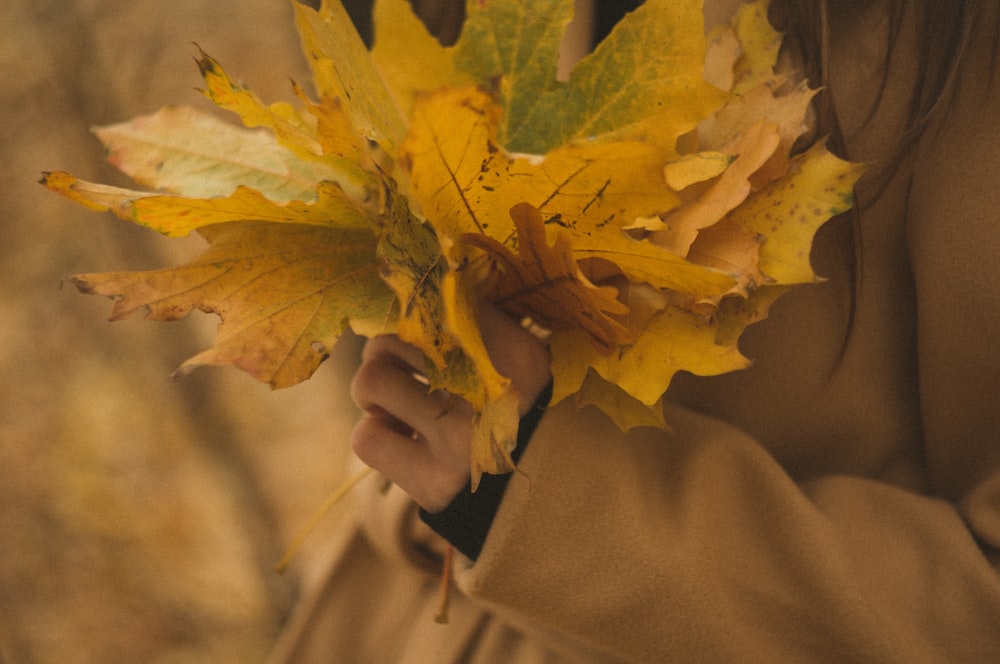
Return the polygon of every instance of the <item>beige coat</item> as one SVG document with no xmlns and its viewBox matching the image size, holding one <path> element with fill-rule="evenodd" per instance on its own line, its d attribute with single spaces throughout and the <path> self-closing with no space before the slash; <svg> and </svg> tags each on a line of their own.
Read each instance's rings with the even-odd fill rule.
<svg viewBox="0 0 1000 664">
<path fill-rule="evenodd" d="M 352 495 L 354 516 L 306 574 L 300 606 L 275 653 L 274 663 L 352 662 L 838 662 L 1000 662 L 1000 264 L 1000 85 L 987 87 L 997 3 L 991 3 L 962 77 L 959 97 L 936 142 L 925 138 L 910 175 L 907 167 L 880 197 L 862 196 L 860 289 L 848 346 L 840 355 L 851 299 L 843 236 L 832 226 L 818 238 L 813 264 L 830 280 L 786 295 L 767 321 L 750 329 L 741 347 L 756 363 L 747 371 L 718 378 L 678 378 L 665 416 L 674 431 L 637 430 L 623 435 L 599 413 L 558 406 L 546 413 L 513 479 L 478 562 L 458 561 L 450 625 L 436 625 L 439 543 L 415 518 L 414 506 L 398 490 L 382 496 L 374 477 Z M 882 45 L 876 32 L 857 32 L 834 44 L 834 81 L 848 130 L 860 125 L 879 78 L 863 66 Z M 896 142 L 913 45 L 904 45 L 887 103 L 867 129 L 851 137 L 854 159 L 877 159 Z"/>
</svg>

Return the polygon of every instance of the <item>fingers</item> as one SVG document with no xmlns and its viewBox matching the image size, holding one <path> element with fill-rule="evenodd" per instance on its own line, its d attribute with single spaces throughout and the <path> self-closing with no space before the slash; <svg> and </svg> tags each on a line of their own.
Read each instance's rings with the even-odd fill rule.
<svg viewBox="0 0 1000 664">
<path fill-rule="evenodd" d="M 400 420 L 400 430 L 408 433 L 415 431 L 426 437 L 433 433 L 436 421 L 447 406 L 447 395 L 437 391 L 430 391 L 427 385 L 416 377 L 416 371 L 398 356 L 384 353 L 366 354 L 351 384 L 351 393 L 356 405 L 371 416 L 384 417 L 390 416 Z"/>
<path fill-rule="evenodd" d="M 422 507 L 433 513 L 444 509 L 469 482 L 469 463 L 467 451 L 456 455 L 440 455 L 424 440 L 416 440 L 409 436 L 401 434 L 391 423 L 374 416 L 366 416 L 357 423 L 352 433 L 352 447 L 362 461 L 382 474 L 405 491 Z"/>
<path fill-rule="evenodd" d="M 534 403 L 551 379 L 551 359 L 547 348 L 540 343 L 538 339 L 516 321 L 489 302 L 483 302 L 480 309 L 479 316 L 483 339 L 494 365 L 501 374 L 511 379 L 519 397 L 519 414 L 523 417 Z"/>
<path fill-rule="evenodd" d="M 472 433 L 472 409 L 466 402 L 442 391 L 430 391 L 417 370 L 424 362 L 421 352 L 391 335 L 370 340 L 363 353 L 361 365 L 355 375 L 351 391 L 355 401 L 366 413 L 352 432 L 352 447 L 359 458 L 405 490 L 424 508 L 434 512 L 443 509 L 469 481 L 469 443 Z"/>
</svg>

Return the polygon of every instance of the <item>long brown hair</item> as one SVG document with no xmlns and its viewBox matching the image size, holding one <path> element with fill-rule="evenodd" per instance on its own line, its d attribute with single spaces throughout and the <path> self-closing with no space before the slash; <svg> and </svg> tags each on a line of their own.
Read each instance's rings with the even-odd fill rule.
<svg viewBox="0 0 1000 664">
<path fill-rule="evenodd" d="M 975 21 L 984 3 L 997 0 L 881 0 L 885 21 L 885 46 L 881 68 L 882 83 L 867 113 L 865 124 L 871 121 L 883 101 L 891 63 L 907 21 L 911 21 L 920 47 L 916 50 L 915 75 L 909 94 L 906 123 L 891 152 L 871 167 L 859 185 L 867 188 L 874 198 L 878 198 L 892 179 L 899 174 L 916 150 L 919 142 L 933 124 L 947 114 L 958 84 L 963 60 L 970 42 Z M 870 0 L 771 0 L 771 20 L 784 34 L 783 48 L 791 48 L 811 85 L 822 90 L 814 100 L 816 123 L 814 135 L 826 137 L 830 148 L 847 159 L 853 158 L 838 116 L 830 83 L 831 12 L 858 12 L 860 8 L 871 5 Z M 848 269 L 851 276 L 848 322 L 837 359 L 831 367 L 831 377 L 840 365 L 852 337 L 856 320 L 857 300 L 862 284 L 861 258 L 863 249 L 860 228 L 861 211 L 856 207 L 847 213 L 838 228 L 846 234 Z M 858 25 L 849 18 L 837 25 Z M 998 36 L 994 34 L 994 52 L 997 51 Z"/>
<path fill-rule="evenodd" d="M 881 65 L 883 80 L 889 75 L 889 65 L 907 21 L 912 22 L 921 47 L 917 53 L 915 84 L 910 92 L 908 121 L 894 154 L 877 166 L 869 180 L 883 184 L 894 174 L 932 123 L 946 112 L 958 81 L 960 69 L 982 4 L 992 0 L 882 0 L 886 18 L 886 47 Z M 808 79 L 813 85 L 824 88 L 815 101 L 817 135 L 830 137 L 830 145 L 846 153 L 847 148 L 828 85 L 830 77 L 831 12 L 857 12 L 860 7 L 872 5 L 869 0 L 772 0 L 771 19 L 785 34 L 785 47 L 794 49 Z M 869 110 L 869 118 L 874 115 L 882 98 L 880 93 Z"/>
</svg>

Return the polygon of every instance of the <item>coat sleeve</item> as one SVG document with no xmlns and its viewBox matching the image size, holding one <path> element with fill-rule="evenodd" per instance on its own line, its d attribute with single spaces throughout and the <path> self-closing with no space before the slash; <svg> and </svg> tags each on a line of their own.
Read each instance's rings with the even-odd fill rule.
<svg viewBox="0 0 1000 664">
<path fill-rule="evenodd" d="M 512 481 L 479 560 L 458 575 L 462 590 L 513 621 L 549 630 L 588 649 L 627 661 L 686 662 L 752 661 L 997 662 L 1000 648 L 1000 578 L 984 552 L 1000 545 L 995 527 L 1000 519 L 1000 472 L 984 478 L 965 512 L 954 504 L 857 477 L 830 476 L 797 486 L 761 446 L 735 428 L 683 409 L 668 410 L 673 434 L 645 430 L 625 435 L 595 411 L 576 412 L 560 405 L 545 416 Z"/>
</svg>

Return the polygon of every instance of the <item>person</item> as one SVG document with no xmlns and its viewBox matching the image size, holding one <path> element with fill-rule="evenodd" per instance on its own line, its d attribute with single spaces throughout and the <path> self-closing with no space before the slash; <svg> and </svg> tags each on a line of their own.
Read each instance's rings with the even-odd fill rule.
<svg viewBox="0 0 1000 664">
<path fill-rule="evenodd" d="M 997 69 L 1000 4 L 987 0 L 938 3 L 931 0 L 772 0 L 773 20 L 785 32 L 787 57 L 825 88 L 815 101 L 817 131 L 848 158 L 871 165 L 858 187 L 856 213 L 827 224 L 817 237 L 812 262 L 825 281 L 789 293 L 740 342 L 753 367 L 715 378 L 676 377 L 664 407 L 670 432 L 638 427 L 624 434 L 601 413 L 563 403 L 545 409 L 546 348 L 489 306 L 483 312 L 491 354 L 517 385 L 530 439 L 520 440 L 518 470 L 478 496 L 467 492 L 468 409 L 447 407 L 412 376 L 420 354 L 391 336 L 368 342 L 353 382 L 353 396 L 365 413 L 351 435 L 357 455 L 378 472 L 351 495 L 353 516 L 305 575 L 303 597 L 274 654 L 277 662 L 897 662 L 1000 663 L 1000 332 L 1000 83 Z M 449 541 L 458 547 L 449 624 L 437 624 L 439 563 Z M 705 11 L 724 11 L 710 0 Z"/>
</svg>

